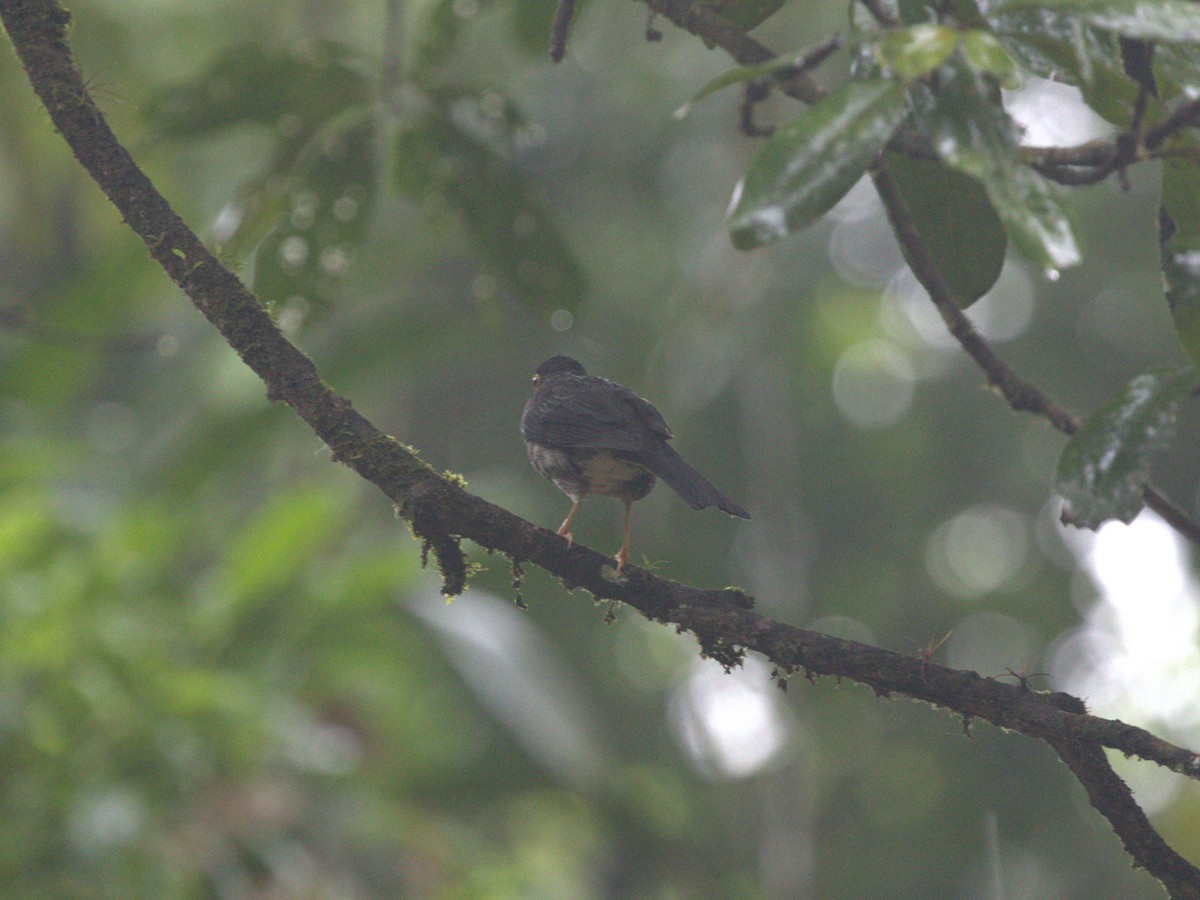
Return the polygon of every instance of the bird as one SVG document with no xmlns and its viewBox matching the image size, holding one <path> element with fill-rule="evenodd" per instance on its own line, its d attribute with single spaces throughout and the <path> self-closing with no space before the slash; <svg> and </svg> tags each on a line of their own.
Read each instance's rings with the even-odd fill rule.
<svg viewBox="0 0 1200 900">
<path fill-rule="evenodd" d="M 520 425 L 533 469 L 550 480 L 574 502 L 556 533 L 574 543 L 569 527 L 583 500 L 590 495 L 613 497 L 625 503 L 623 541 L 616 557 L 618 575 L 628 561 L 632 504 L 650 493 L 659 477 L 676 491 L 691 508 L 699 510 L 712 506 L 740 519 L 750 519 L 750 513 L 715 487 L 667 443 L 674 437 L 658 408 L 632 390 L 609 380 L 588 374 L 579 361 L 558 354 L 541 363 L 532 378 L 533 391 L 524 408 Z"/>
</svg>

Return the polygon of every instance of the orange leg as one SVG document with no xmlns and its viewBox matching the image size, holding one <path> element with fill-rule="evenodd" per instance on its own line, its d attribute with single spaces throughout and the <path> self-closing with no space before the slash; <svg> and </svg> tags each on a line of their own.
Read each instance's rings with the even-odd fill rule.
<svg viewBox="0 0 1200 900">
<path fill-rule="evenodd" d="M 577 512 L 585 495 L 581 495 L 574 503 L 567 516 L 557 531 L 557 535 L 564 536 L 568 541 L 568 547 L 573 546 L 573 535 L 568 529 L 571 521 Z"/>
<path fill-rule="evenodd" d="M 628 559 L 628 554 L 630 538 L 631 524 L 632 501 L 625 501 L 625 506 L 626 510 L 623 535 L 623 543 L 615 558 L 617 563 L 617 572 L 619 575 Z"/>
</svg>

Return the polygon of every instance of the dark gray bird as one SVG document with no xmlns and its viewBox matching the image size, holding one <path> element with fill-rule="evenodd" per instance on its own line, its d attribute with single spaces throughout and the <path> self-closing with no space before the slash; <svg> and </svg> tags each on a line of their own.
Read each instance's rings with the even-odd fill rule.
<svg viewBox="0 0 1200 900">
<path fill-rule="evenodd" d="M 533 377 L 534 391 L 523 411 L 521 427 L 531 465 L 572 499 L 574 504 L 557 532 L 573 541 L 569 526 L 586 495 L 612 496 L 624 502 L 626 508 L 623 543 L 616 557 L 619 573 L 628 559 L 632 503 L 650 493 L 658 475 L 695 510 L 713 506 L 733 516 L 749 520 L 750 513 L 718 490 L 667 443 L 674 437 L 658 409 L 628 388 L 602 378 L 588 375 L 580 362 L 565 356 L 555 356 L 540 365 Z"/>
</svg>

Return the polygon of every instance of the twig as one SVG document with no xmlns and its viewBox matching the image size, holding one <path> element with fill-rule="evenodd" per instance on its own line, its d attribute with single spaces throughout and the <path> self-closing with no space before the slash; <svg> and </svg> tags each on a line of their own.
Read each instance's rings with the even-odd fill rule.
<svg viewBox="0 0 1200 900">
<path fill-rule="evenodd" d="M 770 81 L 764 78 L 759 78 L 747 82 L 744 89 L 742 102 L 739 107 L 739 126 L 742 133 L 748 137 L 767 137 L 774 133 L 773 126 L 760 126 L 755 121 L 754 115 L 756 106 L 767 99 L 770 95 Z"/>
<path fill-rule="evenodd" d="M 769 97 L 771 88 L 775 81 L 767 77 L 753 79 L 746 83 L 742 102 L 739 109 L 739 124 L 743 133 L 750 137 L 768 137 L 774 132 L 774 127 L 757 125 L 754 119 L 755 107 Z M 796 59 L 791 65 L 777 73 L 776 77 L 785 83 L 817 67 L 841 47 L 844 43 L 840 35 L 836 35 L 823 42 L 812 50 Z"/>
<path fill-rule="evenodd" d="M 383 45 L 381 55 L 381 84 L 384 96 L 390 105 L 396 102 L 395 96 L 401 83 L 401 75 L 403 67 L 403 19 L 402 0 L 385 0 L 384 8 L 385 20 L 383 32 Z"/>
<path fill-rule="evenodd" d="M 558 0 L 551 26 L 550 40 L 548 49 L 550 57 L 553 62 L 560 62 L 565 57 L 567 41 L 570 26 L 575 10 L 576 0 Z"/>
<path fill-rule="evenodd" d="M 1023 148 L 1021 155 L 1034 168 L 1046 177 L 1064 185 L 1075 186 L 1099 183 L 1116 171 L 1120 171 L 1137 162 L 1158 157 L 1165 143 L 1171 135 L 1195 124 L 1200 117 L 1200 98 L 1181 103 L 1162 121 L 1141 134 L 1142 122 L 1148 92 L 1143 88 L 1139 93 L 1131 128 L 1118 134 L 1113 141 L 1092 141 L 1078 147 L 1060 148 Z"/>
<path fill-rule="evenodd" d="M 885 27 L 890 27 L 896 25 L 897 21 L 883 6 L 880 0 L 861 0 L 862 4 L 879 24 Z"/>
<path fill-rule="evenodd" d="M 999 390 L 1014 410 L 1034 412 L 1045 417 L 1057 428 L 1069 435 L 1078 429 L 1080 421 L 1047 397 L 1040 389 L 1018 377 L 979 334 L 966 316 L 931 255 L 893 178 L 882 164 L 873 170 L 872 177 L 896 236 L 906 251 L 906 257 L 917 279 L 926 289 L 949 331 L 985 373 L 990 383 Z"/>
<path fill-rule="evenodd" d="M 1172 134 L 1186 127 L 1193 125 L 1200 116 L 1200 97 L 1178 105 L 1167 118 L 1153 127 L 1147 129 L 1143 143 L 1147 149 L 1154 150 L 1161 146 Z"/>
<path fill-rule="evenodd" d="M 1115 773 L 1102 750 L 1096 745 L 1086 742 L 1051 740 L 1051 745 L 1088 793 L 1091 804 L 1107 818 L 1130 856 L 1140 862 L 1158 877 L 1172 898 L 1200 898 L 1200 871 L 1170 847 L 1153 827 L 1123 780 Z"/>
<path fill-rule="evenodd" d="M 723 49 L 741 66 L 754 65 L 775 59 L 776 54 L 714 11 L 713 7 L 684 0 L 644 0 L 651 11 L 666 18 L 676 25 Z M 816 83 L 806 73 L 784 70 L 773 76 L 783 92 L 805 103 L 813 104 L 826 95 L 825 89 Z"/>
</svg>

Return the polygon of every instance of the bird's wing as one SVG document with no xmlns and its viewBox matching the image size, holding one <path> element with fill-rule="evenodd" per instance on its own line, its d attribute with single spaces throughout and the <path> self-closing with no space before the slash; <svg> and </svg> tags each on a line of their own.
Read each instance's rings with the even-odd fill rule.
<svg viewBox="0 0 1200 900">
<path fill-rule="evenodd" d="M 637 416 L 652 434 L 663 440 L 671 440 L 673 435 L 663 416 L 655 406 L 628 388 L 612 382 L 608 382 L 625 403 Z"/>
<path fill-rule="evenodd" d="M 565 375 L 557 377 L 537 392 L 527 405 L 522 421 L 522 430 L 526 439 L 548 446 L 606 449 L 636 454 L 642 453 L 650 441 L 669 439 L 670 431 L 658 410 L 627 388 L 594 376 Z"/>
</svg>

